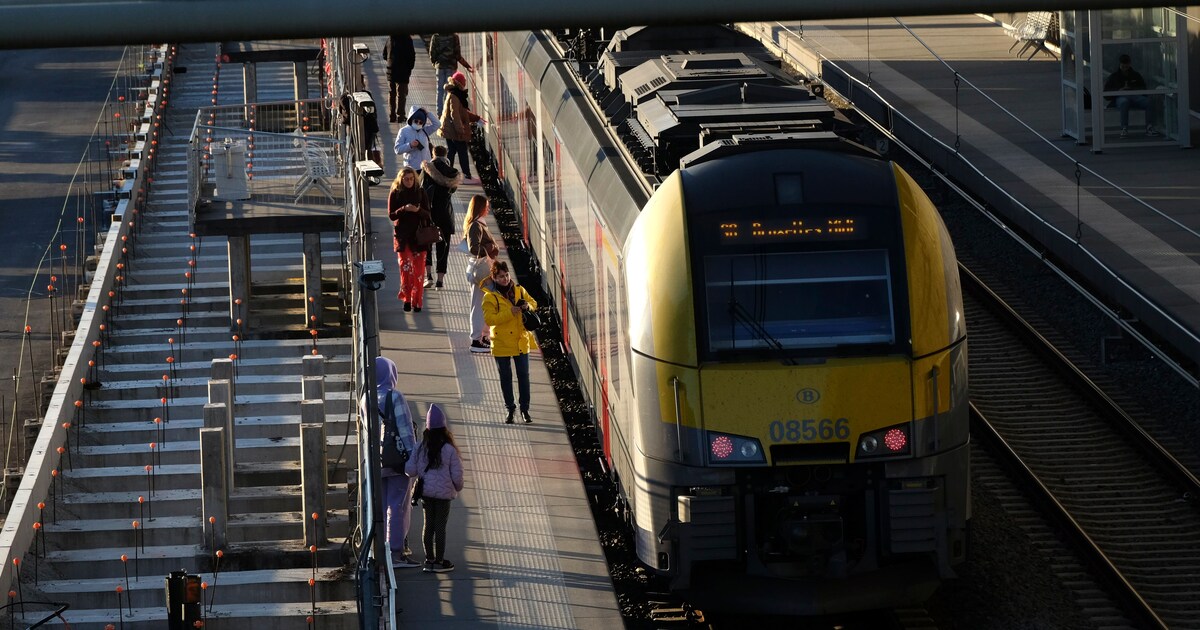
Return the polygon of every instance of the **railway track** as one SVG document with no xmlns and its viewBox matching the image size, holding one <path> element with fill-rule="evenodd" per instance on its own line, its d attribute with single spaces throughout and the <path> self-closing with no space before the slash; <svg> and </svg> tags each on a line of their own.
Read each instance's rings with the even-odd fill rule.
<svg viewBox="0 0 1200 630">
<path fill-rule="evenodd" d="M 1017 485 L 1052 523 L 1053 530 L 1073 548 L 1128 617 L 1114 620 L 1112 608 L 1081 582 L 1069 565 L 1055 565 L 1095 625 L 1128 625 L 1138 627 L 1200 628 L 1200 513 L 1194 499 L 1200 495 L 1200 482 L 1182 465 L 972 275 L 964 271 L 964 303 L 970 327 L 970 373 L 973 408 L 972 434 L 982 439 L 986 453 L 1002 464 Z"/>
</svg>

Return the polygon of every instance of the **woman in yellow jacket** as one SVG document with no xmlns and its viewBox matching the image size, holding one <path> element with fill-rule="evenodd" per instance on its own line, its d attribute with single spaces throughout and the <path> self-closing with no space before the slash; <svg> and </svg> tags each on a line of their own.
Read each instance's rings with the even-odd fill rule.
<svg viewBox="0 0 1200 630">
<path fill-rule="evenodd" d="M 537 309 L 537 303 L 511 276 L 506 262 L 498 261 L 492 264 L 490 276 L 479 284 L 484 293 L 483 306 L 484 320 L 491 330 L 491 352 L 497 364 L 504 401 L 508 412 L 506 422 L 512 425 L 517 406 L 514 402 L 512 383 L 512 365 L 515 364 L 519 390 L 520 413 L 525 423 L 532 423 L 529 411 L 530 388 L 529 373 L 529 351 L 536 343 L 533 333 L 525 329 L 522 311 Z"/>
</svg>

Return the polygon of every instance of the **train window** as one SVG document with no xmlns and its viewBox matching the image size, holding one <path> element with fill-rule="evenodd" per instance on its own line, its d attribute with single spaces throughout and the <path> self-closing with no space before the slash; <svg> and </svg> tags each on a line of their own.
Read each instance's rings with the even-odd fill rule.
<svg viewBox="0 0 1200 630">
<path fill-rule="evenodd" d="M 803 178 L 802 174 L 796 173 L 777 173 L 774 178 L 776 193 L 776 205 L 780 206 L 791 205 L 798 205 L 804 203 L 804 195 Z"/>
<path fill-rule="evenodd" d="M 705 299 L 708 323 L 708 346 L 711 351 L 775 349 L 804 349 L 871 344 L 894 344 L 896 329 L 892 304 L 891 274 L 886 249 L 871 250 L 775 253 L 706 256 L 704 260 Z"/>
</svg>

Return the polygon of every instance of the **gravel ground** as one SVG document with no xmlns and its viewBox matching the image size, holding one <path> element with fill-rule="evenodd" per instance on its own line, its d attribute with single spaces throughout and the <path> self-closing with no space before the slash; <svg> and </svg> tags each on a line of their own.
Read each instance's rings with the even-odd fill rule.
<svg viewBox="0 0 1200 630">
<path fill-rule="evenodd" d="M 1114 324 L 1053 272 L 970 204 L 936 183 L 914 163 L 892 154 L 924 186 L 941 210 L 961 261 L 979 275 L 986 274 L 996 291 L 1118 402 L 1156 438 L 1197 471 L 1195 454 L 1200 443 L 1194 423 L 1200 416 L 1200 397 L 1197 390 L 1144 350 L 1130 349 L 1124 361 L 1104 363 L 1100 341 L 1107 334 L 1113 334 Z M 961 579 L 945 583 L 928 605 L 944 628 L 1089 628 L 1091 623 L 1080 620 L 1069 589 L 1049 573 L 1050 559 L 1038 557 L 1024 532 L 1000 507 L 993 496 L 977 481 L 973 485 L 973 510 L 970 560 L 961 571 Z"/>
</svg>

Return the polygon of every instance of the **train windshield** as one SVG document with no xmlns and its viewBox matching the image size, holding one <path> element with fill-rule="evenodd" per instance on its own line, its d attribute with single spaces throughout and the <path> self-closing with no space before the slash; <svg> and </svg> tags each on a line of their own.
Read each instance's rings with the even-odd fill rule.
<svg viewBox="0 0 1200 630">
<path fill-rule="evenodd" d="M 870 344 L 893 344 L 896 335 L 891 276 L 887 249 L 847 251 L 766 253 L 706 256 L 704 260 L 705 294 L 708 325 L 708 344 L 711 351 L 812 349 Z"/>
</svg>

